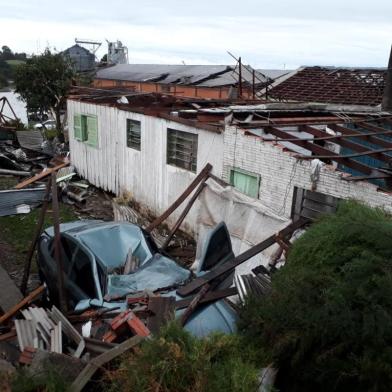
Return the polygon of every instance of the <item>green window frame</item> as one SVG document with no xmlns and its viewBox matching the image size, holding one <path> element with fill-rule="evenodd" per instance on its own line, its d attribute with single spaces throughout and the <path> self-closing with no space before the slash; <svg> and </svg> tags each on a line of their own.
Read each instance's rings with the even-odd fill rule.
<svg viewBox="0 0 392 392">
<path fill-rule="evenodd" d="M 131 119 L 127 119 L 126 125 L 126 129 L 127 147 L 130 148 L 135 149 L 140 151 L 141 149 L 141 122 L 136 120 Z"/>
<path fill-rule="evenodd" d="M 198 141 L 198 135 L 193 133 L 185 132 L 169 128 L 167 128 L 167 164 L 168 164 L 191 171 L 196 173 L 197 169 L 197 163 Z"/>
<path fill-rule="evenodd" d="M 86 118 L 86 128 L 87 138 L 86 143 L 91 146 L 93 147 L 97 147 L 98 145 L 98 127 L 97 116 L 92 116 L 88 115 L 90 116 L 85 116 Z"/>
<path fill-rule="evenodd" d="M 86 136 L 83 132 L 84 128 L 82 125 L 82 116 L 79 114 L 75 114 L 74 117 L 74 135 L 75 139 L 81 141 L 85 141 L 86 139 L 85 135 Z"/>
<path fill-rule="evenodd" d="M 236 168 L 232 168 L 230 171 L 230 184 L 241 192 L 251 197 L 255 198 L 259 198 L 260 179 L 260 175 L 242 169 Z"/>
<path fill-rule="evenodd" d="M 74 136 L 76 140 L 84 142 L 91 146 L 96 147 L 98 146 L 98 125 L 97 116 L 92 115 L 88 115 L 74 114 Z"/>
</svg>

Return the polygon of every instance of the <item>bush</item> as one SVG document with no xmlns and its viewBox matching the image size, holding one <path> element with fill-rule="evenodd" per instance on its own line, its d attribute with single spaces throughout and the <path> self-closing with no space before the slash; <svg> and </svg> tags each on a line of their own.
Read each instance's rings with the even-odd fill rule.
<svg viewBox="0 0 392 392">
<path fill-rule="evenodd" d="M 123 356 L 117 370 L 108 373 L 107 379 L 110 390 L 121 391 L 192 392 L 212 391 L 253 392 L 257 390 L 257 378 L 259 370 L 251 364 L 252 353 L 244 351 L 240 337 L 233 335 L 216 335 L 200 340 L 192 336 L 176 323 L 172 323 L 155 338 L 144 343 L 132 353 L 128 353 Z"/>
<path fill-rule="evenodd" d="M 61 374 L 60 374 L 53 368 L 49 366 L 44 373 L 35 374 L 31 374 L 28 369 L 19 369 L 15 375 L 12 380 L 12 392 L 66 392 L 69 390 L 69 384 L 65 382 Z"/>
<path fill-rule="evenodd" d="M 248 342 L 261 348 L 260 360 L 273 361 L 280 370 L 281 388 L 286 391 L 392 391 L 392 219 L 382 211 L 351 202 L 341 204 L 336 214 L 325 218 L 313 226 L 293 245 L 286 265 L 273 276 L 271 294 L 263 299 L 250 299 L 241 312 L 240 328 Z"/>
</svg>

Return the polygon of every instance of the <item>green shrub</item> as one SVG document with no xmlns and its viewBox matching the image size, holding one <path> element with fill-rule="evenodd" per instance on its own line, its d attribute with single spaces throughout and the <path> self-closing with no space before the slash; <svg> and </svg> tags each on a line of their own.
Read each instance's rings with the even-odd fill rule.
<svg viewBox="0 0 392 392">
<path fill-rule="evenodd" d="M 67 384 L 59 373 L 52 368 L 48 367 L 44 373 L 35 374 L 31 374 L 28 369 L 20 369 L 15 375 L 12 381 L 12 392 L 65 392 L 69 390 L 69 384 Z"/>
<path fill-rule="evenodd" d="M 149 391 L 162 392 L 197 392 L 212 391 L 253 392 L 257 390 L 257 377 L 259 370 L 251 363 L 252 353 L 245 350 L 240 338 L 235 335 L 213 335 L 209 338 L 199 339 L 192 336 L 176 323 L 172 323 L 155 338 L 142 344 L 135 352 L 124 354 L 117 370 L 112 372 L 107 380 L 111 391 L 130 391 L 145 392 Z"/>
<path fill-rule="evenodd" d="M 250 299 L 241 312 L 240 327 L 249 343 L 261 348 L 260 360 L 273 361 L 279 369 L 284 391 L 392 391 L 392 219 L 382 211 L 351 202 L 341 204 L 336 214 L 326 217 L 309 229 L 292 247 L 286 265 L 273 276 L 271 294 L 263 299 Z"/>
</svg>

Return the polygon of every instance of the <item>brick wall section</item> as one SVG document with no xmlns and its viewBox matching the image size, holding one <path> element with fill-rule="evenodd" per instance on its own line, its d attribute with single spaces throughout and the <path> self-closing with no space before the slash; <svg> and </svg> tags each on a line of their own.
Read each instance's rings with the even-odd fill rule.
<svg viewBox="0 0 392 392">
<path fill-rule="evenodd" d="M 223 175 L 225 180 L 229 182 L 230 168 L 235 167 L 257 173 L 261 175 L 259 197 L 262 202 L 283 217 L 290 218 L 294 187 L 295 186 L 311 190 L 311 162 L 297 159 L 289 152 L 277 144 L 262 141 L 259 137 L 246 135 L 244 131 L 233 126 L 226 126 L 224 137 L 224 150 Z M 321 171 L 316 191 L 343 199 L 355 199 L 374 207 L 381 207 L 392 213 L 392 193 L 386 193 L 377 189 L 375 185 L 363 181 L 357 182 L 349 182 L 342 179 L 345 174 L 336 170 L 331 165 L 324 165 Z"/>
</svg>

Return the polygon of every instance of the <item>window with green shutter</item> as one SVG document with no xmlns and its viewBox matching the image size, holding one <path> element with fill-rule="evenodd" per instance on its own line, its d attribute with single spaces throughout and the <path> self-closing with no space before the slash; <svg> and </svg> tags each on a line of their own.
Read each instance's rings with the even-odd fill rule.
<svg viewBox="0 0 392 392">
<path fill-rule="evenodd" d="M 74 116 L 74 136 L 76 140 L 83 141 L 85 140 L 83 136 L 82 125 L 82 116 L 79 114 L 75 115 Z"/>
<path fill-rule="evenodd" d="M 254 198 L 258 198 L 259 194 L 260 180 L 260 175 L 236 168 L 233 168 L 230 172 L 230 183 L 237 189 L 243 193 Z"/>
<path fill-rule="evenodd" d="M 196 134 L 180 131 L 173 129 L 167 128 L 167 163 L 191 171 L 196 172 L 197 168 L 198 135 Z"/>
<path fill-rule="evenodd" d="M 86 115 L 74 114 L 74 136 L 76 140 L 82 141 L 94 147 L 98 147 L 98 129 L 97 116 L 90 115 Z"/>
<path fill-rule="evenodd" d="M 127 147 L 135 149 L 140 151 L 141 147 L 141 122 L 139 121 L 134 120 L 130 119 L 127 119 Z"/>
<path fill-rule="evenodd" d="M 97 147 L 98 145 L 98 130 L 97 117 L 95 116 L 86 116 L 86 120 L 87 138 L 87 142 L 90 146 Z"/>
</svg>

